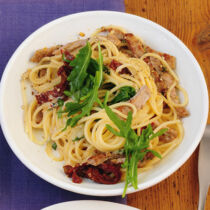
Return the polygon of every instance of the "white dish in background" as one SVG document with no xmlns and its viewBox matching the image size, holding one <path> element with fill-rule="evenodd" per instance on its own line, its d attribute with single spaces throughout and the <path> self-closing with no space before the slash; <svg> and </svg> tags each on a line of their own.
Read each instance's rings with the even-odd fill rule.
<svg viewBox="0 0 210 210">
<path fill-rule="evenodd" d="M 137 210 L 137 208 L 132 207 L 125 205 L 112 202 L 105 201 L 89 200 L 83 200 L 79 201 L 73 201 L 65 202 L 57 204 L 47 207 L 41 210 L 65 210 L 69 209 L 78 210 Z"/>
<path fill-rule="evenodd" d="M 29 66 L 29 59 L 35 50 L 48 46 L 65 43 L 77 39 L 79 32 L 84 32 L 87 37 L 97 28 L 111 24 L 121 26 L 130 32 L 141 37 L 147 45 L 159 51 L 174 55 L 177 59 L 177 72 L 179 76 L 181 84 L 187 91 L 189 95 L 189 102 L 188 109 L 191 113 L 190 117 L 184 119 L 185 136 L 181 144 L 152 169 L 139 175 L 139 189 L 142 190 L 158 183 L 170 175 L 180 167 L 191 155 L 199 143 L 204 131 L 207 119 L 208 111 L 208 93 L 204 77 L 198 63 L 186 46 L 174 35 L 159 25 L 152 22 L 146 19 L 125 13 L 106 11 L 94 11 L 75 14 L 60 18 L 42 27 L 29 36 L 17 49 L 9 61 L 6 67 L 1 81 L 0 108 L 0 115 L 2 130 L 11 148 L 18 158 L 31 170 L 36 174 L 45 180 L 57 186 L 67 190 L 83 194 L 99 196 L 110 196 L 123 194 L 124 183 L 120 183 L 113 185 L 105 185 L 93 183 L 92 181 L 86 180 L 81 184 L 72 183 L 70 179 L 64 174 L 61 163 L 54 162 L 50 160 L 44 151 L 44 147 L 32 143 L 24 131 L 23 118 L 23 112 L 21 108 L 22 102 L 20 84 L 20 79 L 21 75 Z M 132 187 L 126 192 L 130 193 L 135 191 Z"/>
</svg>

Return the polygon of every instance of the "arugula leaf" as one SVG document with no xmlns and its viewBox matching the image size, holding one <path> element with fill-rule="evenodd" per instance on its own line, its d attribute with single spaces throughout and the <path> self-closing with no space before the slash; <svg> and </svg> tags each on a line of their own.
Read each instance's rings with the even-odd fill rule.
<svg viewBox="0 0 210 210">
<path fill-rule="evenodd" d="M 92 58 L 91 57 L 89 65 L 87 69 L 88 74 L 92 74 L 90 75 L 95 76 L 96 71 L 99 69 L 99 66 L 96 60 Z"/>
<path fill-rule="evenodd" d="M 63 106 L 64 102 L 63 100 L 59 98 L 57 101 L 59 107 L 62 106 Z"/>
<path fill-rule="evenodd" d="M 87 71 L 88 73 L 94 76 L 95 76 L 96 71 L 99 69 L 99 65 L 97 61 L 95 59 L 91 58 L 90 61 Z M 103 67 L 103 72 L 109 75 L 110 75 L 110 70 L 109 72 L 108 66 L 107 68 L 104 64 Z"/>
<path fill-rule="evenodd" d="M 63 110 L 61 109 L 58 110 L 58 116 L 60 116 L 64 113 L 68 113 L 67 117 L 69 117 L 81 111 L 81 113 L 67 120 L 64 130 L 70 125 L 71 127 L 75 126 L 78 121 L 85 115 L 89 115 L 93 105 L 96 101 L 102 108 L 103 106 L 101 102 L 98 97 L 98 90 L 102 82 L 103 72 L 103 57 L 102 57 L 100 45 L 98 44 L 99 57 L 98 62 L 90 57 L 92 53 L 89 42 L 85 47 L 81 49 L 74 60 L 70 62 L 70 65 L 74 67 L 73 71 L 71 73 L 68 77 L 69 82 L 71 89 L 70 91 L 65 91 L 66 96 L 70 96 L 78 102 L 69 102 L 65 104 L 65 108 Z M 79 77 L 84 80 L 80 85 L 82 84 L 82 87 L 78 86 L 75 89 L 75 82 L 77 83 Z M 83 64 L 82 68 L 79 62 Z M 78 73 L 78 78 L 76 77 L 76 73 Z M 80 89 L 77 88 L 80 87 Z"/>
<path fill-rule="evenodd" d="M 89 115 L 93 105 L 97 100 L 98 102 L 98 90 L 101 84 L 103 75 L 103 57 L 102 57 L 100 45 L 98 43 L 99 58 L 98 60 L 99 70 L 97 71 L 96 72 L 94 80 L 94 84 L 93 88 L 90 92 L 90 96 L 82 103 L 86 104 L 82 107 L 81 113 L 72 118 L 71 123 L 70 121 L 70 126 L 73 127 L 76 125 L 76 124 L 83 116 L 88 115 Z"/>
<path fill-rule="evenodd" d="M 70 119 L 67 119 L 65 127 L 62 129 L 62 132 L 66 130 L 68 126 L 70 126 L 72 119 L 73 118 L 68 118 Z"/>
<path fill-rule="evenodd" d="M 97 72 L 99 68 L 99 65 L 97 61 L 91 57 L 92 52 L 91 47 L 89 42 L 87 42 L 86 46 L 81 49 L 80 50 L 75 59 L 71 61 L 66 59 L 65 54 L 63 54 L 63 59 L 64 61 L 69 63 L 69 65 L 73 67 L 73 69 L 67 79 L 69 82 L 70 90 L 65 90 L 63 93 L 69 97 L 71 97 L 78 102 L 85 99 L 86 97 L 90 95 L 89 92 L 93 89 L 94 83 L 94 79 L 96 74 L 96 70 Z M 103 65 L 103 67 L 104 71 L 108 69 Z"/>
<path fill-rule="evenodd" d="M 110 105 L 124 101 L 126 101 L 133 97 L 136 93 L 135 89 L 133 87 L 129 86 L 124 86 L 119 89 L 119 93 L 115 97 L 110 103 Z"/>
<path fill-rule="evenodd" d="M 158 158 L 162 159 L 162 156 L 157 152 L 153 150 L 147 149 L 147 151 L 152 153 L 153 155 L 158 157 Z"/>
<path fill-rule="evenodd" d="M 107 91 L 104 98 L 104 105 L 106 105 L 108 101 L 109 91 Z"/>
<path fill-rule="evenodd" d="M 152 139 L 158 136 L 160 136 L 164 134 L 164 133 L 169 129 L 165 128 L 158 131 L 158 132 L 154 134 L 154 133 L 151 135 L 150 139 Z"/>
<path fill-rule="evenodd" d="M 122 137 L 122 135 L 109 125 L 106 125 L 106 128 L 115 135 L 118 136 Z"/>
<path fill-rule="evenodd" d="M 105 106 L 105 110 L 108 116 L 112 121 L 119 129 L 121 134 L 123 135 L 124 133 L 125 122 L 118 117 L 117 114 L 112 111 L 111 108 L 109 108 L 106 104 Z"/>
<path fill-rule="evenodd" d="M 105 110 L 108 116 L 112 122 L 116 125 L 119 130 L 119 132 L 117 131 L 109 125 L 106 125 L 106 128 L 115 135 L 118 136 L 124 137 L 126 140 L 124 147 L 125 158 L 125 162 L 121 166 L 126 169 L 126 178 L 125 185 L 122 197 L 124 197 L 126 193 L 127 189 L 130 184 L 136 189 L 138 188 L 138 162 L 143 160 L 145 156 L 148 152 L 152 152 L 151 153 L 161 159 L 161 155 L 157 152 L 153 150 L 149 149 L 148 150 L 150 140 L 154 138 L 155 137 L 162 135 L 168 129 L 162 129 L 156 133 L 153 132 L 151 124 L 148 125 L 147 128 L 143 129 L 141 134 L 139 137 L 136 133 L 131 127 L 132 119 L 132 114 L 130 111 L 128 114 L 127 120 L 125 121 L 120 119 L 107 105 L 108 95 L 108 91 L 105 96 L 104 105 Z"/>
<path fill-rule="evenodd" d="M 58 118 L 61 118 L 62 116 L 62 112 L 61 114 L 63 103 L 64 105 L 64 101 L 63 100 L 59 98 L 57 102 L 57 103 L 59 107 L 57 114 L 58 114 Z"/>
<path fill-rule="evenodd" d="M 61 109 L 60 111 L 59 109 L 57 113 L 60 114 L 64 113 L 68 113 L 67 117 L 68 116 L 69 117 L 74 114 L 75 114 L 81 110 L 86 104 L 85 102 L 81 103 L 82 104 L 75 102 L 67 102 L 65 105 L 65 106 L 64 110 Z"/>
<path fill-rule="evenodd" d="M 89 42 L 87 42 L 86 46 L 80 49 L 78 54 L 76 55 L 75 59 L 70 62 L 70 66 L 74 67 L 67 79 L 70 83 L 70 91 L 72 95 L 75 95 L 75 98 L 78 99 L 78 96 L 74 93 L 81 89 L 88 74 L 87 71 L 88 66 L 90 62 L 91 53 L 92 53 L 91 47 Z"/>
<path fill-rule="evenodd" d="M 88 95 L 88 94 L 93 87 L 94 85 L 94 76 L 90 75 L 87 76 L 89 77 L 87 77 L 83 87 L 82 86 L 80 93 L 81 91 L 81 97 Z"/>
</svg>

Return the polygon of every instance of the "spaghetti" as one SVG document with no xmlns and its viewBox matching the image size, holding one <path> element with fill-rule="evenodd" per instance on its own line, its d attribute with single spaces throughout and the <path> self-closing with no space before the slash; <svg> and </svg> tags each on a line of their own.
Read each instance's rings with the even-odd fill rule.
<svg viewBox="0 0 210 210">
<path fill-rule="evenodd" d="M 100 104 L 95 102 L 91 108 L 89 115 L 86 115 L 79 119 L 75 126 L 65 126 L 69 118 L 68 113 L 64 112 L 58 116 L 60 111 L 64 110 L 65 105 L 75 101 L 72 97 L 64 94 L 69 87 L 67 79 L 69 75 L 72 71 L 72 67 L 63 59 L 62 54 L 66 56 L 66 59 L 71 61 L 75 59 L 80 49 L 88 42 L 91 47 L 91 58 L 97 60 L 99 56 L 98 42 L 100 44 L 103 61 L 106 71 L 103 72 L 103 81 L 98 91 L 98 97 L 102 104 L 106 93 L 109 88 L 108 103 L 109 107 L 122 119 L 126 119 L 131 110 L 133 118 L 131 128 L 135 131 L 137 135 L 141 135 L 142 130 L 150 124 L 155 132 L 159 131 L 163 128 L 168 128 L 167 132 L 160 136 L 155 137 L 150 141 L 149 148 L 157 152 L 164 157 L 183 140 L 184 132 L 183 125 L 181 119 L 189 115 L 186 109 L 188 98 L 186 91 L 180 86 L 178 77 L 175 72 L 175 58 L 167 54 L 158 52 L 150 48 L 139 38 L 119 27 L 113 26 L 99 28 L 88 40 L 78 40 L 63 46 L 58 45 L 54 47 L 38 50 L 31 59 L 36 65 L 24 73 L 21 80 L 22 93 L 23 97 L 24 117 L 25 130 L 29 137 L 34 143 L 45 146 L 47 155 L 52 159 L 56 161 L 64 161 L 65 165 L 64 170 L 69 176 L 73 176 L 73 182 L 81 182 L 81 177 L 87 177 L 97 182 L 108 184 L 116 183 L 121 180 L 125 171 L 119 166 L 126 160 L 123 151 L 126 139 L 120 136 L 115 135 L 107 129 L 106 123 L 116 129 L 116 125 L 110 120 L 105 110 Z M 160 160 L 151 153 L 148 153 L 143 160 L 138 163 L 138 168 L 142 171 L 149 169 Z M 133 90 L 135 94 L 121 101 L 117 95 L 129 94 L 125 90 Z M 182 93 L 184 101 L 180 102 L 178 91 Z M 109 172 L 114 172 L 114 179 L 108 176 Z M 30 89 L 29 84 L 32 88 L 32 94 L 27 92 L 26 89 Z M 105 175 L 99 174 L 99 170 L 103 170 Z M 63 104 L 59 106 L 59 99 Z M 87 176 L 88 172 L 91 176 Z"/>
</svg>

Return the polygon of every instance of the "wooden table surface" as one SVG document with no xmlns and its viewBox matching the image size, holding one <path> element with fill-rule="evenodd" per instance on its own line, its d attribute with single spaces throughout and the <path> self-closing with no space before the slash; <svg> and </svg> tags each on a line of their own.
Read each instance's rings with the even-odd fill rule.
<svg viewBox="0 0 210 210">
<path fill-rule="evenodd" d="M 210 87 L 210 71 L 208 71 L 210 66 L 210 0 L 125 0 L 126 12 L 144 17 L 157 23 L 169 30 L 182 40 L 192 52 L 201 66 L 209 89 Z M 198 147 L 193 154 L 185 164 L 181 168 L 168 178 L 160 183 L 148 189 L 128 195 L 128 205 L 134 206 L 143 210 L 193 210 L 197 209 L 199 188 L 198 183 Z M 205 209 L 210 210 L 210 189 L 209 191 Z M 207 122 L 210 123 L 210 116 Z"/>
</svg>

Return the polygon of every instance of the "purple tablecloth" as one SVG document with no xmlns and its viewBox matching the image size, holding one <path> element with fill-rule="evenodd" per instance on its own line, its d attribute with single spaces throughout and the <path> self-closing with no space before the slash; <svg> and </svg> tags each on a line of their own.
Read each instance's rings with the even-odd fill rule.
<svg viewBox="0 0 210 210">
<path fill-rule="evenodd" d="M 18 46 L 25 38 L 42 25 L 46 23 L 62 16 L 78 12 L 93 10 L 109 10 L 124 11 L 124 0 L 0 0 L 0 77 L 2 74 L 5 66 L 12 54 Z M 34 174 L 23 165 L 15 156 L 7 144 L 2 132 L 0 128 L 0 210 L 6 210 L 10 209 L 19 210 L 28 210 L 39 209 L 56 203 L 73 200 L 88 199 L 97 199 L 125 203 L 125 200 L 121 199 L 121 197 L 94 197 L 81 195 L 63 190 L 46 182 Z"/>
</svg>

